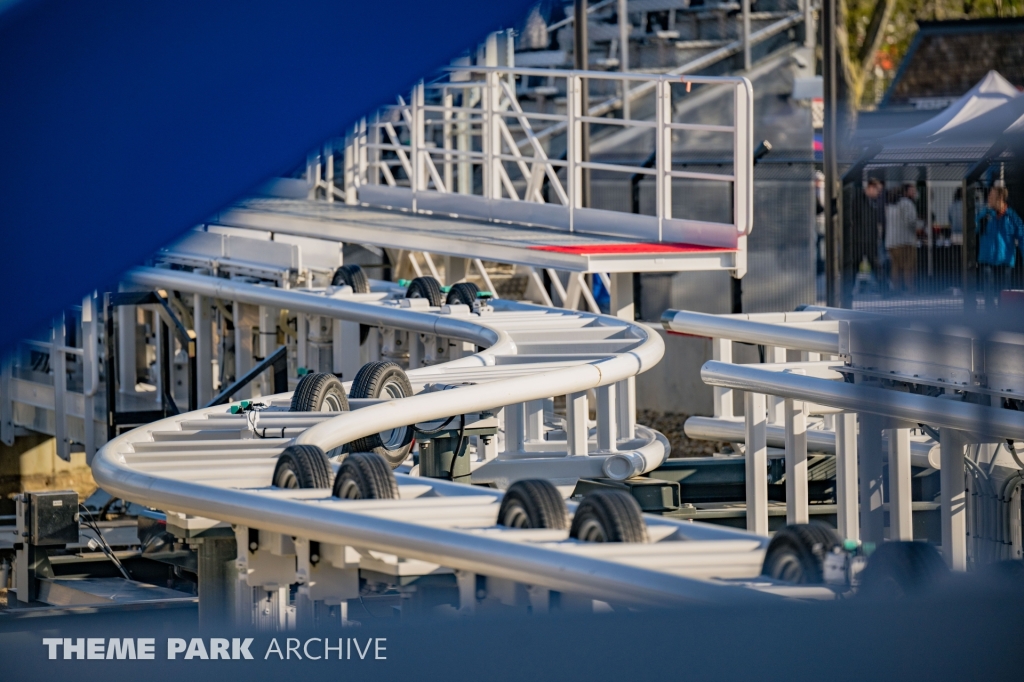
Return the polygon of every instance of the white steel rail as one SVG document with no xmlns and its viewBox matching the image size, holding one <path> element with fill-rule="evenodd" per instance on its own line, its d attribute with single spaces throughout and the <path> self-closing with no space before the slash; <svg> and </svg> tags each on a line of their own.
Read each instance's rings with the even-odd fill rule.
<svg viewBox="0 0 1024 682">
<path fill-rule="evenodd" d="M 232 415 L 226 407 L 208 408 L 165 419 L 118 436 L 99 451 L 93 463 L 94 478 L 111 494 L 163 509 L 176 517 L 202 517 L 306 541 L 384 553 L 540 587 L 617 602 L 654 606 L 685 601 L 725 601 L 759 596 L 756 592 L 706 579 L 757 576 L 766 541 L 733 531 L 651 518 L 646 523 L 660 542 L 642 547 L 620 546 L 619 552 L 566 540 L 558 533 L 525 543 L 512 531 L 493 528 L 499 492 L 477 489 L 482 499 L 467 498 L 474 488 L 400 475 L 401 489 L 410 491 L 422 480 L 434 487 L 433 501 L 391 503 L 337 501 L 317 491 L 272 491 L 268 486 L 275 457 L 290 443 L 310 443 L 329 450 L 353 438 L 456 414 L 536 401 L 557 394 L 585 395 L 586 389 L 629 391 L 631 377 L 653 366 L 664 352 L 661 338 L 642 325 L 617 319 L 494 301 L 495 310 L 472 315 L 455 307 L 412 309 L 364 294 L 361 301 L 326 295 L 327 291 L 290 291 L 169 269 L 142 268 L 129 273 L 128 282 L 260 305 L 449 337 L 487 348 L 444 364 L 412 369 L 409 373 L 415 387 L 445 379 L 472 384 L 396 400 L 354 404 L 355 412 L 335 415 L 286 412 L 288 394 L 263 398 L 272 407 L 258 414 L 265 438 L 254 437 L 244 416 Z M 645 460 L 639 449 L 622 453 L 629 474 L 651 469 L 661 461 Z M 610 429 L 613 448 L 621 411 L 606 399 L 611 414 L 597 416 L 616 425 Z M 601 460 L 584 451 L 559 454 L 562 461 Z M 586 419 L 586 400 L 572 399 L 570 409 L 580 410 L 575 419 Z M 546 337 L 568 352 L 553 353 L 542 340 Z M 436 502 L 436 496 L 460 496 L 462 501 Z"/>
<path fill-rule="evenodd" d="M 1018 410 L 1024 394 L 1024 335 L 1003 331 L 936 328 L 929 324 L 886 321 L 875 315 L 813 306 L 800 312 L 743 316 L 715 316 L 668 310 L 662 319 L 669 331 L 713 338 L 714 358 L 702 367 L 701 378 L 715 389 L 715 417 L 689 419 L 685 428 L 690 436 L 745 442 L 748 482 L 756 475 L 768 444 L 784 446 L 788 480 L 801 495 L 787 497 L 787 517 L 806 515 L 806 482 L 792 465 L 806 460 L 807 447 L 836 455 L 838 526 L 844 537 L 876 542 L 886 539 L 908 540 L 914 537 L 910 480 L 911 466 L 940 471 L 940 510 L 943 554 L 951 568 L 961 570 L 1000 558 L 1021 556 L 1019 485 L 1024 476 L 1024 467 L 1017 453 L 1024 438 L 1024 419 Z M 767 519 L 767 488 L 761 480 L 748 489 L 748 529 L 760 531 Z M 756 365 L 733 364 L 733 341 L 762 345 L 766 362 Z M 747 411 L 740 422 L 733 416 L 732 391 L 744 391 Z M 822 429 L 811 430 L 801 421 L 806 414 L 820 415 Z M 889 533 L 883 536 L 886 509 L 880 490 L 888 488 Z M 963 480 L 974 476 L 975 494 L 969 496 Z M 800 352 L 800 361 L 787 361 L 786 349 Z M 784 418 L 773 411 L 772 404 L 783 406 Z M 882 465 L 887 459 L 890 477 L 884 479 Z"/>
</svg>

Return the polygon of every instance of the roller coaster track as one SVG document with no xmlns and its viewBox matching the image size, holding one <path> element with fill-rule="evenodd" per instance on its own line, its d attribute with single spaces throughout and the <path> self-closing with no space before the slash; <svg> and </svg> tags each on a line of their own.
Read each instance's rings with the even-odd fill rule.
<svg viewBox="0 0 1024 682">
<path fill-rule="evenodd" d="M 644 515 L 649 542 L 601 544 L 569 540 L 567 531 L 514 529 L 495 526 L 503 487 L 521 478 L 545 478 L 564 485 L 583 477 L 627 478 L 656 469 L 669 454 L 663 435 L 633 424 L 632 379 L 660 361 L 664 350 L 661 338 L 645 325 L 605 316 L 494 299 L 476 313 L 467 306 L 429 307 L 378 284 L 372 294 L 351 294 L 349 289 L 287 290 L 171 269 L 141 268 L 128 274 L 128 283 L 373 325 L 425 340 L 448 339 L 466 355 L 407 371 L 416 394 L 402 399 L 353 401 L 350 413 L 289 412 L 290 393 L 264 397 L 265 410 L 234 415 L 228 406 L 209 407 L 158 421 L 115 437 L 98 452 L 92 464 L 96 481 L 111 494 L 164 511 L 182 527 L 231 523 L 239 539 L 239 568 L 248 564 L 248 585 L 298 584 L 309 600 L 323 599 L 309 573 L 328 570 L 323 561 L 311 567 L 305 547 L 318 542 L 321 556 L 336 556 L 332 571 L 388 564 L 396 571 L 422 561 L 420 570 L 454 569 L 463 590 L 468 576 L 481 575 L 528 585 L 532 594 L 568 593 L 611 602 L 653 606 L 692 601 L 774 598 L 779 585 L 729 582 L 758 576 L 768 538 L 722 528 Z M 355 439 L 413 424 L 488 411 L 503 414 L 505 447 L 501 453 L 477 453 L 472 480 L 492 487 L 472 486 L 398 473 L 399 500 L 341 500 L 320 489 L 277 489 L 270 485 L 277 456 L 290 444 L 317 445 L 329 454 Z M 272 538 L 292 538 L 274 551 L 299 558 L 271 577 L 257 559 L 266 552 L 245 552 L 249 529 L 258 529 L 261 548 Z M 565 429 L 543 411 L 545 398 L 567 395 Z M 586 394 L 591 389 L 598 391 L 597 427 L 588 430 Z"/>
</svg>

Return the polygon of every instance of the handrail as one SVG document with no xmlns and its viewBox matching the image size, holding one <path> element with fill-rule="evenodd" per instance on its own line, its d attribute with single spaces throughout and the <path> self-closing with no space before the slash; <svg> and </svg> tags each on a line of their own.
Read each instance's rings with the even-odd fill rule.
<svg viewBox="0 0 1024 682">
<path fill-rule="evenodd" d="M 706 384 L 785 398 L 810 401 L 853 412 L 865 412 L 935 426 L 1017 440 L 1024 440 L 1024 420 L 1018 412 L 951 400 L 798 375 L 793 373 L 769 371 L 749 365 L 738 365 L 710 360 L 701 368 L 701 378 Z"/>
<path fill-rule="evenodd" d="M 839 352 L 839 333 L 818 331 L 788 326 L 777 323 L 772 324 L 709 314 L 686 311 L 666 310 L 662 317 L 662 321 L 668 331 L 677 333 L 714 338 L 721 338 L 748 343 L 777 346 L 797 350 L 835 354 Z"/>
</svg>

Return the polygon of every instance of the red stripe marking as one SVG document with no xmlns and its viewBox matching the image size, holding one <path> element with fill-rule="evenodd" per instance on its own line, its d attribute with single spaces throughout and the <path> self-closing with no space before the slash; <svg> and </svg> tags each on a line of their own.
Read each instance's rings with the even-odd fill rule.
<svg viewBox="0 0 1024 682">
<path fill-rule="evenodd" d="M 577 245 L 569 246 L 547 245 L 528 247 L 533 250 L 580 255 L 609 255 L 632 254 L 681 253 L 727 252 L 733 252 L 737 250 L 733 248 L 706 246 L 683 243 L 620 243 L 614 244 Z"/>
</svg>

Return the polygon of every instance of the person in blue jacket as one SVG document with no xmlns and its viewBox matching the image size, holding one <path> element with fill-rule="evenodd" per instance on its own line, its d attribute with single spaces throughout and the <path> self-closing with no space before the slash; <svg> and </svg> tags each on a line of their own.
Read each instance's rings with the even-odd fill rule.
<svg viewBox="0 0 1024 682">
<path fill-rule="evenodd" d="M 998 186 L 992 188 L 988 195 L 988 206 L 978 214 L 976 221 L 976 230 L 979 234 L 978 262 L 982 272 L 984 287 L 985 309 L 991 311 L 997 303 L 1000 293 L 1007 285 L 1016 260 L 1017 240 L 1024 242 L 1024 223 L 1021 218 L 1008 204 L 1008 190 L 1004 187 Z"/>
</svg>

